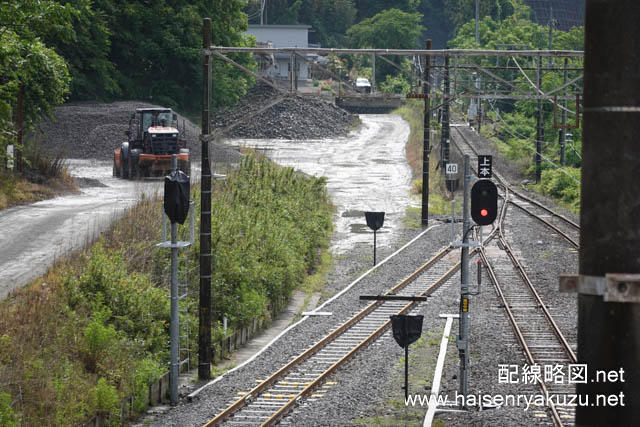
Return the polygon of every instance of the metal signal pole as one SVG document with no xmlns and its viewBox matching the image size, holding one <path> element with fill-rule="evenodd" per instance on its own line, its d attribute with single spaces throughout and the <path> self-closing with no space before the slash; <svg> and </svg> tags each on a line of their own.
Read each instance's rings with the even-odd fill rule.
<svg viewBox="0 0 640 427">
<path fill-rule="evenodd" d="M 640 134 L 640 89 L 634 71 L 640 69 L 640 56 L 637 48 L 640 44 L 640 4 L 635 0 L 586 0 L 585 25 L 584 119 L 582 153 L 581 228 L 579 263 L 579 280 L 589 281 L 592 286 L 578 287 L 578 363 L 586 364 L 588 375 L 586 382 L 578 384 L 577 395 L 588 396 L 590 405 L 577 405 L 576 426 L 611 425 L 637 425 L 640 418 L 640 370 L 637 365 L 640 357 L 640 242 L 640 187 L 637 183 L 640 170 L 640 154 L 637 147 Z M 596 404 L 598 396 L 604 396 L 608 404 Z"/>
<path fill-rule="evenodd" d="M 207 54 L 203 54 L 203 66 L 202 115 L 201 156 L 201 210 L 200 233 L 200 285 L 199 304 L 198 361 L 198 379 L 206 380 L 211 378 L 211 298 L 211 263 L 212 259 L 211 248 L 211 172 L 209 156 L 210 121 L 211 77 L 210 63 L 212 58 Z M 210 18 L 203 18 L 203 48 L 208 49 L 211 45 L 212 32 Z"/>
<path fill-rule="evenodd" d="M 431 116 L 429 98 L 429 92 L 430 59 L 430 55 L 425 55 L 425 65 L 423 91 L 424 99 L 424 115 L 423 138 L 423 154 L 422 175 L 423 179 L 422 188 L 422 204 L 421 221 L 422 225 L 427 226 L 428 224 L 428 211 L 429 189 L 429 161 L 431 148 L 430 145 L 430 118 Z M 431 40 L 426 40 L 426 50 L 430 50 L 432 44 Z"/>
</svg>

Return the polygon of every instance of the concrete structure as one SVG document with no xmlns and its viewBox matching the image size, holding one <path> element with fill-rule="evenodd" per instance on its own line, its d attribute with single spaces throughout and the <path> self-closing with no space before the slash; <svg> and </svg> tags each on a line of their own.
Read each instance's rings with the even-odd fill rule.
<svg viewBox="0 0 640 427">
<path fill-rule="evenodd" d="M 311 26 L 307 25 L 249 25 L 248 31 L 245 34 L 253 35 L 256 39 L 259 46 L 266 46 L 279 48 L 292 47 L 305 48 L 309 47 L 308 37 Z M 263 71 L 266 75 L 276 78 L 288 80 L 290 78 L 291 58 L 289 54 L 283 53 L 278 53 L 269 58 L 262 58 L 258 60 L 263 64 L 268 64 Z M 295 63 L 298 73 L 298 79 L 302 80 L 306 80 L 310 78 L 309 63 L 297 57 Z M 314 60 L 316 55 L 307 54 L 306 57 L 310 60 Z M 273 63 L 269 65 L 269 60 Z"/>
</svg>

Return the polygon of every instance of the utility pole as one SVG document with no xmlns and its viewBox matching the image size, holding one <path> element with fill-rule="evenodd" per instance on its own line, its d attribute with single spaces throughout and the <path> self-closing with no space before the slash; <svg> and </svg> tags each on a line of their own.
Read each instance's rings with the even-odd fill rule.
<svg viewBox="0 0 640 427">
<path fill-rule="evenodd" d="M 565 149 L 566 133 L 567 111 L 567 99 L 563 100 L 562 121 L 562 127 L 559 133 L 560 157 L 560 164 L 565 167 Z M 568 58 L 564 58 L 564 63 L 563 84 L 566 84 L 568 77 Z M 567 89 L 565 86 L 564 91 L 565 98 L 567 94 Z"/>
<path fill-rule="evenodd" d="M 475 41 L 479 46 L 479 0 L 475 0 Z"/>
<path fill-rule="evenodd" d="M 444 89 L 443 100 L 442 115 L 441 152 L 441 157 L 442 167 L 444 168 L 449 161 L 450 153 L 450 130 L 449 121 L 450 83 L 449 56 L 445 56 L 444 61 Z"/>
<path fill-rule="evenodd" d="M 549 50 L 552 50 L 553 40 L 553 28 L 554 24 L 553 13 L 553 9 L 550 1 L 549 7 L 550 6 L 549 27 Z M 552 66 L 552 56 L 548 56 L 548 63 L 550 69 Z"/>
<path fill-rule="evenodd" d="M 198 361 L 198 379 L 207 380 L 211 378 L 211 297 L 211 271 L 212 267 L 211 240 L 211 170 L 209 156 L 210 122 L 211 78 L 211 56 L 205 53 L 203 59 L 202 117 L 201 154 L 201 212 L 200 235 L 200 283 L 199 304 Z M 212 31 L 210 18 L 203 18 L 203 48 L 208 49 L 211 45 Z"/>
<path fill-rule="evenodd" d="M 424 115 L 423 138 L 423 153 L 422 176 L 423 180 L 422 187 L 422 203 L 421 222 L 423 226 L 428 226 L 428 211 L 429 189 L 429 161 L 431 148 L 430 145 L 430 120 L 431 116 L 429 99 L 430 83 L 429 85 L 430 65 L 430 56 L 425 54 L 425 64 L 423 90 L 424 102 Z M 430 39 L 426 41 L 426 50 L 430 50 L 432 43 Z"/>
<path fill-rule="evenodd" d="M 541 158 L 542 142 L 544 138 L 544 131 L 542 99 L 538 99 L 537 106 L 537 123 L 536 142 L 535 165 L 535 174 L 536 184 L 541 181 Z M 542 70 L 542 57 L 538 55 L 537 62 L 537 91 L 541 92 Z"/>
<path fill-rule="evenodd" d="M 17 145 L 15 148 L 16 167 L 16 171 L 22 172 L 23 131 L 23 108 L 24 88 L 21 83 L 18 88 L 17 105 Z"/>
<path fill-rule="evenodd" d="M 615 425 L 637 425 L 640 417 L 640 371 L 637 364 L 640 359 L 640 241 L 640 187 L 637 183 L 640 164 L 638 141 L 640 134 L 640 90 L 634 70 L 640 69 L 640 58 L 637 48 L 640 44 L 640 9 L 637 0 L 586 0 L 585 25 L 584 116 L 582 156 L 582 181 L 580 222 L 581 228 L 579 262 L 580 279 L 589 279 L 593 285 L 578 289 L 578 362 L 588 368 L 588 380 L 577 385 L 577 395 L 589 397 L 589 403 L 596 402 L 597 396 L 615 397 L 617 404 L 595 405 L 577 405 L 576 412 L 576 426 Z M 624 278 L 605 280 L 605 275 L 613 273 L 626 274 Z M 608 380 L 596 379 L 596 371 L 606 371 Z M 600 291 L 602 283 L 608 283 L 605 293 Z"/>
<path fill-rule="evenodd" d="M 372 76 L 371 87 L 371 91 L 372 95 L 375 91 L 376 85 L 376 55 L 374 52 L 371 56 L 372 64 Z"/>
</svg>

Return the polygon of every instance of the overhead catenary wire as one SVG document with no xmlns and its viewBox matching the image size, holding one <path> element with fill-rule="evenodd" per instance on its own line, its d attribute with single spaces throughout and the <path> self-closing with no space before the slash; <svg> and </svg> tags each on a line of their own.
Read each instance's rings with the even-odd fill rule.
<svg viewBox="0 0 640 427">
<path fill-rule="evenodd" d="M 521 138 L 527 141 L 536 142 L 536 140 L 526 136 L 522 135 L 515 131 L 512 131 L 508 125 L 504 124 L 505 120 L 503 119 L 498 111 L 494 109 L 494 106 L 489 102 L 490 107 L 492 111 L 496 113 L 497 116 L 501 123 L 501 127 L 504 127 L 507 132 L 512 136 Z M 552 160 L 540 153 L 542 159 L 553 166 L 558 169 L 576 183 L 580 185 L 580 181 L 579 181 L 566 171 L 564 167 L 556 163 Z M 528 145 L 523 145 L 528 151 L 535 152 L 535 149 L 534 149 Z M 575 151 L 573 147 L 571 148 Z"/>
</svg>

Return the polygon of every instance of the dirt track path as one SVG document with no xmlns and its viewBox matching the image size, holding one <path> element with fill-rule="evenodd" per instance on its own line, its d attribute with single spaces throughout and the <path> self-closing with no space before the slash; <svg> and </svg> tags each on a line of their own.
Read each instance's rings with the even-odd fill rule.
<svg viewBox="0 0 640 427">
<path fill-rule="evenodd" d="M 240 139 L 227 141 L 232 145 L 252 147 L 258 150 L 264 150 L 267 156 L 279 164 L 293 167 L 307 174 L 327 177 L 327 187 L 337 211 L 335 218 L 335 231 L 332 241 L 332 251 L 338 254 L 347 252 L 356 246 L 372 247 L 373 241 L 372 232 L 366 225 L 363 211 L 385 211 L 385 226 L 377 232 L 377 247 L 388 246 L 394 241 L 395 231 L 403 228 L 401 224 L 410 201 L 411 171 L 406 161 L 405 147 L 410 131 L 409 124 L 398 115 L 360 115 L 362 125 L 358 130 L 345 137 L 312 141 L 303 141 Z"/>
<path fill-rule="evenodd" d="M 8 293 L 44 273 L 54 260 L 72 249 L 76 249 L 106 229 L 110 222 L 137 200 L 142 192 L 150 194 L 156 191 L 162 192 L 162 181 L 132 182 L 113 178 L 111 162 L 99 162 L 91 160 L 71 160 L 70 165 L 71 174 L 79 178 L 83 186 L 81 194 L 58 197 L 29 205 L 13 207 L 0 213 L 0 298 L 4 298 Z"/>
</svg>

